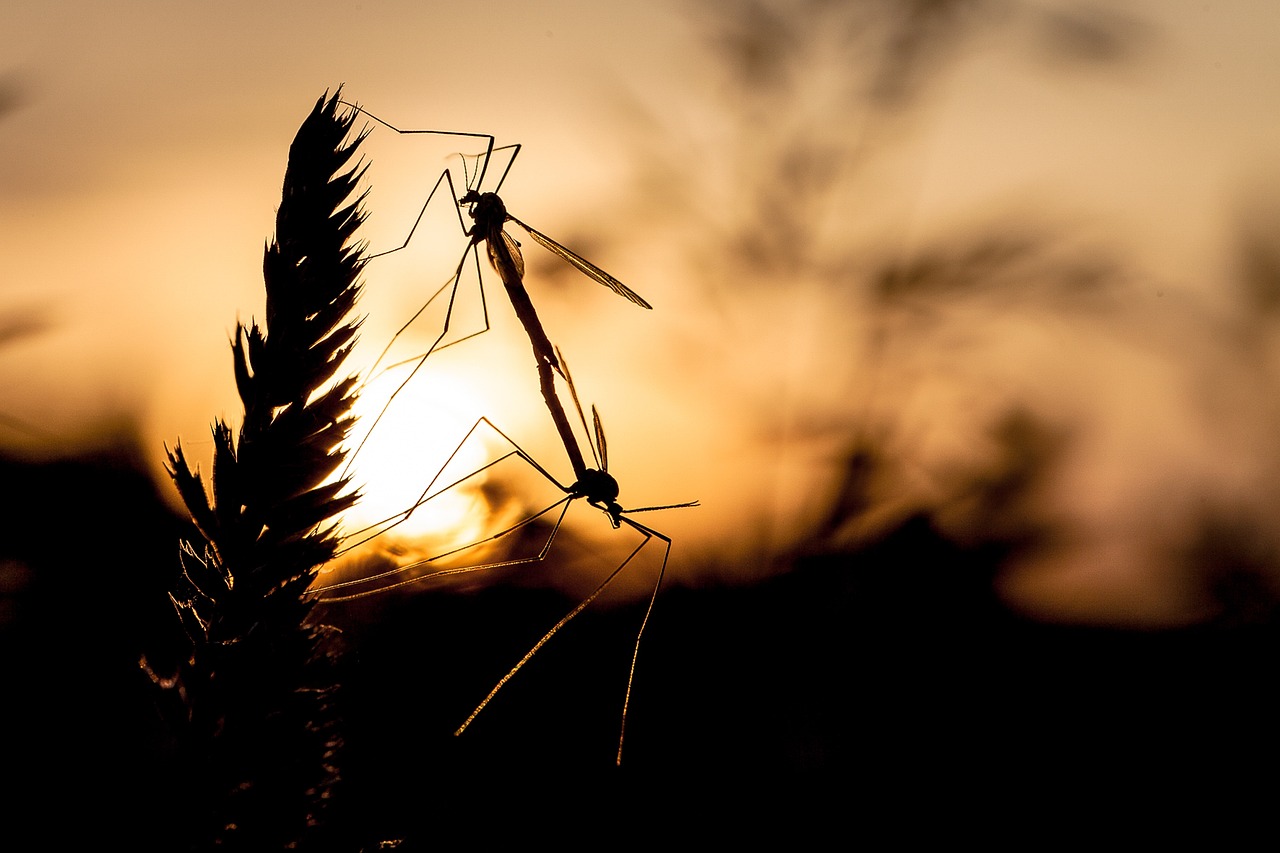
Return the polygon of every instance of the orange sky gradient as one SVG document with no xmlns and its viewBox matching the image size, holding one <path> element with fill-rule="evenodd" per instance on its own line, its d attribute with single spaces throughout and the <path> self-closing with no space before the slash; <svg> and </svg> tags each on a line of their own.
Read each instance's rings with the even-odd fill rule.
<svg viewBox="0 0 1280 853">
<path fill-rule="evenodd" d="M 962 34 L 908 99 L 875 109 L 853 96 L 877 56 L 869 47 L 852 65 L 826 28 L 789 59 L 787 83 L 745 83 L 700 37 L 693 5 L 332 3 L 226 4 L 207 10 L 142 2 L 11 8 L 0 47 L 0 237 L 0 323 L 40 326 L 0 348 L 0 447 L 38 456 L 92 443 L 95 431 L 122 414 L 137 421 L 161 481 L 164 444 L 181 439 L 191 460 L 208 460 L 210 421 L 239 418 L 227 341 L 236 320 L 263 317 L 261 251 L 272 230 L 289 141 L 319 95 L 335 88 L 399 127 L 477 131 L 524 147 L 501 192 L 512 214 L 588 256 L 652 302 L 642 311 L 525 242 L 528 288 L 552 339 L 567 353 L 583 402 L 599 405 L 625 507 L 701 499 L 702 505 L 643 517 L 675 541 L 670 574 L 684 583 L 755 573 L 806 538 L 829 501 L 852 437 L 879 434 L 891 461 L 873 507 L 844 534 L 871 537 L 918 506 L 944 506 L 959 538 L 971 521 L 956 485 L 992 459 L 992 426 L 1014 405 L 1070 437 L 1066 455 L 1021 510 L 1065 532 L 1054 548 L 1009 567 L 997 584 L 1011 605 L 1046 619 L 1180 625 L 1205 615 L 1198 584 L 1169 558 L 1188 550 L 1188 521 L 1210 507 L 1279 545 L 1280 456 L 1276 452 L 1276 331 L 1239 296 L 1241 242 L 1280 223 L 1280 9 L 1272 4 L 1006 2 Z M 565 483 L 573 476 L 540 402 L 528 347 L 494 276 L 486 280 L 492 332 L 435 356 L 386 437 L 414 493 L 479 415 L 489 416 Z M 958 252 L 992 234 L 1029 237 L 1035 252 L 994 275 L 1001 288 L 884 310 L 868 292 L 832 284 L 873 280 L 879 267 L 950 248 Z M 359 364 L 367 364 L 428 294 L 448 278 L 465 244 L 448 204 L 438 204 L 439 223 L 403 252 L 369 264 Z M 395 243 L 449 158 L 467 144 L 378 134 L 371 138 L 368 239 L 374 252 Z M 1060 270 L 1112 262 L 1120 272 L 1102 306 L 1065 305 L 1045 286 Z M 583 529 L 609 525 L 582 512 Z"/>
</svg>

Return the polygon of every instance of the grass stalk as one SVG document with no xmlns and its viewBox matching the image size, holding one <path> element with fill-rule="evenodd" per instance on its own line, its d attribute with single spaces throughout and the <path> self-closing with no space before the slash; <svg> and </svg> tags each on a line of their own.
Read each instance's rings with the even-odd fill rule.
<svg viewBox="0 0 1280 853">
<path fill-rule="evenodd" d="M 214 455 L 208 486 L 179 443 L 167 451 L 169 472 L 190 514 L 195 532 L 181 543 L 182 570 L 171 596 L 190 644 L 173 674 L 152 676 L 164 695 L 189 811 L 178 824 L 190 828 L 189 849 L 324 849 L 327 817 L 338 780 L 342 742 L 337 713 L 338 653 L 330 633 L 312 619 L 314 603 L 303 595 L 318 570 L 338 548 L 335 517 L 359 499 L 346 476 L 334 476 L 346 456 L 342 444 L 354 422 L 351 409 L 358 391 L 356 376 L 337 377 L 355 341 L 360 322 L 350 318 L 359 294 L 364 248 L 352 240 L 365 215 L 356 188 L 365 167 L 352 161 L 364 134 L 351 135 L 354 113 L 339 109 L 339 92 L 319 98 L 291 144 L 274 238 L 264 248 L 265 322 L 238 323 L 231 345 L 236 383 L 245 413 L 237 436 L 222 418 L 213 423 Z"/>
</svg>

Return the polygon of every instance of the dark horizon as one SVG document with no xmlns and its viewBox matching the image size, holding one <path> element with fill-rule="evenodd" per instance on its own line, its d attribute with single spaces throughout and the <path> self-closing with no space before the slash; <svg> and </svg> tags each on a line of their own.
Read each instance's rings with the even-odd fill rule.
<svg viewBox="0 0 1280 853">
<path fill-rule="evenodd" d="M 1021 618 L 999 603 L 990 584 L 1009 543 L 958 544 L 944 539 L 927 518 L 914 518 L 865 550 L 798 555 L 791 569 L 750 585 L 664 590 L 642 645 L 622 769 L 612 764 L 627 656 L 641 612 L 638 606 L 586 611 L 535 657 L 463 736 L 450 733 L 490 685 L 573 602 L 551 589 L 499 586 L 472 593 L 438 591 L 371 600 L 376 619 L 362 619 L 359 606 L 333 605 L 321 618 L 345 628 L 342 713 L 346 722 L 341 794 L 332 832 L 352 843 L 404 836 L 412 844 L 473 831 L 551 842 L 582 825 L 620 833 L 705 832 L 735 814 L 750 833 L 749 803 L 773 802 L 777 812 L 756 814 L 762 829 L 804 813 L 812 837 L 855 824 L 875 826 L 900 810 L 967 808 L 995 799 L 1058 815 L 1083 784 L 1093 799 L 1156 791 L 1193 799 L 1253 785 L 1250 769 L 1276 758 L 1276 701 L 1267 676 L 1280 636 L 1275 599 L 1247 598 L 1250 610 L 1200 625 L 1158 630 L 1055 625 Z M 177 627 L 163 597 L 183 520 L 167 510 L 130 453 L 46 464 L 3 461 L 4 480 L 25 497 L 0 545 L 10 571 L 1 641 L 13 701 L 6 703 L 11 770 L 45 801 L 73 802 L 81 819 L 70 826 L 26 807 L 13 810 L 9 829 L 50 836 L 72 846 L 107 837 L 129 840 L 133 849 L 165 849 L 179 812 L 168 777 L 174 768 L 154 690 L 137 665 L 140 651 L 154 655 Z M 66 492 L 113 496 L 71 549 L 48 549 Z M 126 523 L 140 527 L 128 564 L 98 548 Z M 533 823 L 492 826 L 505 813 Z M 701 795 L 698 809 L 677 800 Z"/>
</svg>

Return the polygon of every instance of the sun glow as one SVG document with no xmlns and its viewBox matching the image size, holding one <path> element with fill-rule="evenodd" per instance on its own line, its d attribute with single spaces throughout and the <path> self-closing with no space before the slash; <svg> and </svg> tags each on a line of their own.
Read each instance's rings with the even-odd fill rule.
<svg viewBox="0 0 1280 853">
<path fill-rule="evenodd" d="M 480 431 L 463 441 L 483 410 L 483 398 L 476 386 L 457 375 L 433 375 L 413 378 L 391 401 L 393 395 L 411 367 L 386 373 L 364 388 L 354 407 L 358 423 L 348 442 L 351 480 L 361 491 L 361 499 L 341 520 L 346 536 L 363 540 L 378 529 L 388 530 L 380 539 L 415 545 L 424 541 L 447 549 L 482 537 L 488 523 L 488 503 L 482 491 L 490 473 L 482 470 L 494 457 L 490 435 Z"/>
</svg>

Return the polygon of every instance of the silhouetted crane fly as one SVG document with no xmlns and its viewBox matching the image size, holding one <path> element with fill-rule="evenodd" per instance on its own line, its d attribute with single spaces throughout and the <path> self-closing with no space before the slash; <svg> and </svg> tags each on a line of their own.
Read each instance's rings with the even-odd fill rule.
<svg viewBox="0 0 1280 853">
<path fill-rule="evenodd" d="M 426 559 L 420 560 L 363 578 L 314 587 L 308 593 L 324 603 L 340 603 L 382 593 L 411 584 L 507 566 L 538 563 L 546 559 L 572 502 L 581 499 L 602 512 L 615 530 L 627 526 L 642 537 L 634 549 L 582 601 L 554 624 L 496 684 L 454 733 L 460 736 L 511 678 L 564 626 L 595 601 L 655 537 L 665 543 L 660 567 L 634 642 L 623 703 L 616 761 L 621 763 L 627 716 L 640 645 L 663 581 L 673 542 L 670 537 L 629 517 L 637 513 L 699 506 L 697 501 L 625 509 L 618 501 L 621 488 L 608 469 L 607 443 L 598 410 L 592 405 L 592 431 L 595 439 L 587 438 L 596 468 L 583 468 L 570 486 L 561 482 L 510 437 L 485 417 L 478 418 L 411 508 L 351 535 L 359 541 L 343 548 L 344 552 L 395 527 L 440 495 L 512 457 L 524 463 L 565 494 L 563 498 L 492 535 Z M 527 526 L 559 508 L 559 514 L 544 544 L 535 556 L 440 569 L 405 578 L 400 576 L 503 538 Z M 455 457 L 483 426 L 512 448 L 479 469 L 437 490 L 434 486 Z M 555 352 L 580 421 L 586 429 L 586 419 L 562 352 Z"/>
<path fill-rule="evenodd" d="M 642 308 L 651 309 L 651 305 L 619 280 L 555 240 L 511 215 L 495 189 L 500 189 L 521 150 L 520 143 L 495 149 L 492 135 L 431 130 L 400 129 L 355 104 L 344 103 L 398 134 L 429 134 L 470 136 L 488 140 L 474 178 L 474 188 L 463 161 L 467 192 L 458 198 L 450 170 L 445 169 L 437 180 L 401 246 L 370 256 L 371 260 L 408 247 L 437 190 L 445 184 L 455 200 L 460 224 L 469 241 L 454 273 L 392 337 L 370 371 L 375 371 L 393 344 L 442 292 L 449 290 L 449 301 L 441 331 L 424 354 L 406 361 L 417 363 L 388 399 L 387 407 L 434 351 L 488 331 L 489 325 L 479 261 L 479 245 L 484 242 L 491 266 L 498 273 L 517 316 L 529 338 L 537 361 L 544 400 L 573 460 L 575 473 L 580 477 L 586 465 L 569 438 L 568 420 L 554 393 L 553 369 L 560 372 L 556 354 L 524 286 L 524 262 L 519 243 L 505 231 L 506 222 L 515 222 L 538 243 L 596 281 Z M 475 259 L 485 327 L 442 346 L 449 329 L 454 303 L 468 255 Z M 480 192 L 494 150 L 511 150 L 512 154 L 494 191 Z M 348 462 L 349 466 L 382 417 L 381 411 Z M 462 218 L 461 207 L 466 206 L 473 225 L 467 226 Z"/>
</svg>

